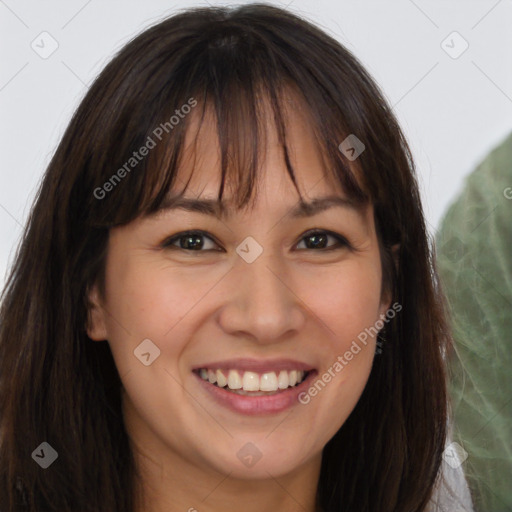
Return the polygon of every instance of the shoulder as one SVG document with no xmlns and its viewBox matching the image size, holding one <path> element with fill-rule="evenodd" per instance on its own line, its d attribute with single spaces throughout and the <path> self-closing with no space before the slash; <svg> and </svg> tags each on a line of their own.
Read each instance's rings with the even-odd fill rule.
<svg viewBox="0 0 512 512">
<path fill-rule="evenodd" d="M 471 496 L 463 471 L 462 465 L 450 464 L 443 460 L 435 489 L 427 508 L 424 512 L 474 512 Z"/>
</svg>

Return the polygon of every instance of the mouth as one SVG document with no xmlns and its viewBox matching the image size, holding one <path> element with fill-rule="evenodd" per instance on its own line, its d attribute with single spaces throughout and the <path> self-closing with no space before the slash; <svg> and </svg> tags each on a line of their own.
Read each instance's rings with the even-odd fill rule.
<svg viewBox="0 0 512 512">
<path fill-rule="evenodd" d="M 278 364 L 264 365 L 254 361 L 246 360 L 243 365 L 238 361 L 237 367 L 232 363 L 209 364 L 192 370 L 203 393 L 217 404 L 239 414 L 250 415 L 263 415 L 280 413 L 300 403 L 299 396 L 309 388 L 318 371 L 302 363 L 292 364 L 285 362 Z"/>
<path fill-rule="evenodd" d="M 234 369 L 222 370 L 224 369 L 199 368 L 194 371 L 200 378 L 218 388 L 243 396 L 271 396 L 282 392 L 288 389 L 296 387 L 306 380 L 314 370 L 285 370 L 264 372 L 246 371 L 242 371 Z"/>
</svg>

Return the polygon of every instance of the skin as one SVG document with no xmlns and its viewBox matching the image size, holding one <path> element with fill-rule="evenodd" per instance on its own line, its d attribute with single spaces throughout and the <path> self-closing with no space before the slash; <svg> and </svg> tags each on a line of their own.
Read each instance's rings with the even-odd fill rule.
<svg viewBox="0 0 512 512">
<path fill-rule="evenodd" d="M 263 416 L 244 416 L 214 403 L 190 370 L 200 363 L 237 357 L 294 358 L 311 364 L 321 375 L 341 357 L 364 329 L 374 325 L 391 303 L 381 291 L 382 274 L 380 257 L 371 204 L 361 214 L 352 209 L 336 206 L 310 217 L 293 219 L 287 215 L 299 197 L 288 175 L 273 127 L 268 123 L 268 149 L 263 164 L 255 209 L 233 210 L 231 216 L 222 219 L 183 210 L 166 211 L 111 230 L 106 265 L 106 292 L 103 300 L 94 286 L 89 297 L 93 304 L 87 333 L 92 340 L 107 340 L 123 383 L 123 410 L 126 426 L 144 482 L 145 512 L 192 511 L 314 511 L 323 447 L 343 424 L 355 406 L 368 380 L 375 351 L 375 339 L 369 338 L 367 344 L 306 406 L 298 403 L 285 412 Z M 292 162 L 304 200 L 335 194 L 346 198 L 341 188 L 323 175 L 322 161 L 303 113 L 296 107 L 288 112 Z M 212 117 L 207 116 L 198 137 L 194 155 L 191 149 L 196 129 L 188 130 L 185 157 L 178 176 L 184 183 L 192 172 L 193 157 L 198 158 L 185 197 L 216 198 L 219 184 L 219 151 Z M 306 246 L 305 231 L 314 228 L 332 231 L 348 239 L 353 249 L 344 246 L 332 251 Z M 204 249 L 190 250 L 160 246 L 168 238 L 187 229 L 203 229 L 215 238 L 203 238 Z M 147 337 L 160 349 L 160 356 L 147 367 L 134 356 L 133 350 Z M 249 235 L 263 247 L 263 253 L 249 265 L 234 250 Z M 263 456 L 253 467 L 247 467 L 237 458 L 237 451 L 248 442 L 257 446 Z M 336 239 L 329 237 L 325 245 L 336 246 Z M 192 128 L 198 119 L 191 115 Z"/>
</svg>

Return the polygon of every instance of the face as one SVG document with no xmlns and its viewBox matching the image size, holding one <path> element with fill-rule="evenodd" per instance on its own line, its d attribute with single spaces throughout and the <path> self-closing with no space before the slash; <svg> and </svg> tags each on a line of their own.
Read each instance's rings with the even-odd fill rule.
<svg viewBox="0 0 512 512">
<path fill-rule="evenodd" d="M 306 202 L 333 195 L 346 201 L 333 202 L 314 212 L 295 212 L 299 197 L 287 173 L 274 130 L 268 125 L 268 147 L 254 209 L 229 210 L 222 217 L 181 208 L 165 210 L 111 230 L 106 263 L 105 298 L 100 298 L 95 287 L 90 297 L 95 305 L 87 331 L 92 340 L 108 340 L 123 386 L 123 412 L 128 432 L 137 450 L 161 465 L 223 473 L 244 479 L 257 479 L 288 474 L 321 459 L 321 450 L 352 412 L 368 380 L 375 351 L 375 338 L 368 336 L 363 344 L 357 337 L 377 322 L 390 305 L 381 299 L 382 268 L 371 205 L 360 211 L 352 207 L 343 191 L 323 174 L 321 157 L 299 109 L 290 110 L 289 142 L 299 187 Z M 194 155 L 188 150 L 178 178 L 184 183 L 195 168 L 184 198 L 200 200 L 217 199 L 219 180 L 218 148 L 212 118 L 206 118 L 198 137 Z M 197 120 L 192 117 L 186 147 L 191 148 Z M 303 382 L 291 386 L 297 378 Z"/>
</svg>

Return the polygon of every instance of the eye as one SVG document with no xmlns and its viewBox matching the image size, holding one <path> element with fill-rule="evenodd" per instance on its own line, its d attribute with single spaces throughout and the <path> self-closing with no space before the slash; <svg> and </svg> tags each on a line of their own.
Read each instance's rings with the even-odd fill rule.
<svg viewBox="0 0 512 512">
<path fill-rule="evenodd" d="M 214 244 L 213 245 L 218 247 L 218 245 L 212 238 L 208 236 L 202 231 L 194 230 L 180 233 L 166 240 L 162 245 L 163 248 L 180 249 L 185 250 L 189 252 L 193 251 L 198 252 L 205 252 L 200 250 L 205 247 L 203 239 L 207 239 Z M 206 250 L 211 250 L 220 251 L 212 247 L 208 247 L 208 242 L 206 244 Z"/>
<path fill-rule="evenodd" d="M 212 237 L 209 236 L 204 232 L 200 230 L 194 230 L 177 234 L 163 242 L 162 247 L 170 249 L 180 249 L 189 252 L 222 251 Z M 351 246 L 343 236 L 324 230 L 311 230 L 303 236 L 297 247 L 305 240 L 305 249 L 318 249 L 324 252 Z M 336 244 L 328 246 L 327 243 L 329 239 L 335 240 Z M 205 244 L 204 239 L 210 241 Z"/>
<path fill-rule="evenodd" d="M 305 234 L 297 246 L 297 247 L 304 241 L 306 241 L 306 249 L 319 249 L 324 251 L 329 251 L 346 247 L 350 247 L 350 245 L 346 239 L 340 235 L 328 231 L 320 230 L 311 230 Z M 329 246 L 326 245 L 329 238 L 333 239 L 337 242 L 333 245 Z"/>
</svg>

